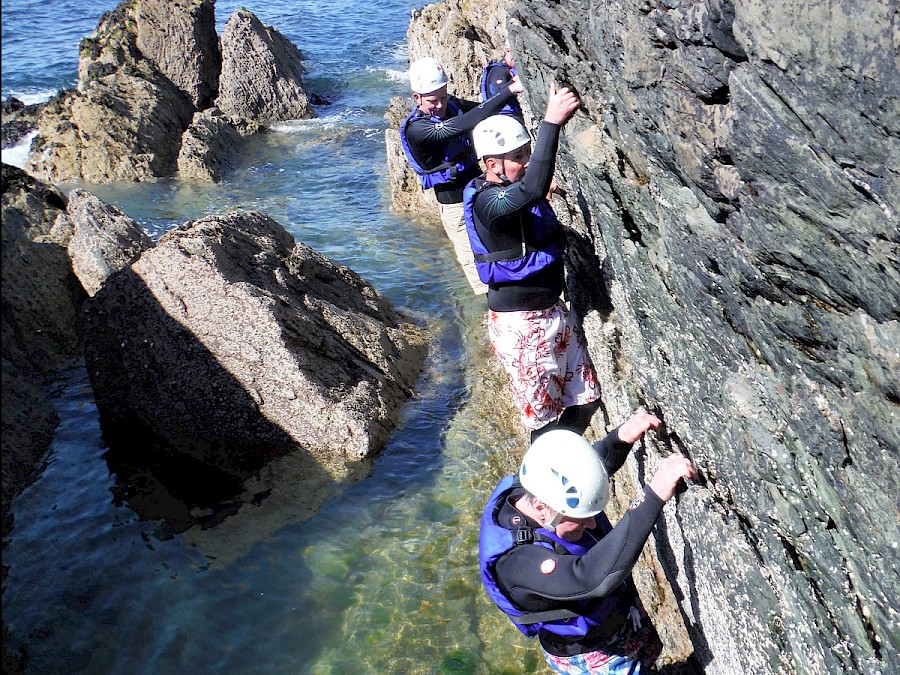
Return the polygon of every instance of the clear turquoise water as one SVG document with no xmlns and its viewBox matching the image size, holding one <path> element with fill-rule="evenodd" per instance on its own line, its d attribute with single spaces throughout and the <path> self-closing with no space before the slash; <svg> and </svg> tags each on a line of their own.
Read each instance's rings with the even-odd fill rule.
<svg viewBox="0 0 900 675">
<path fill-rule="evenodd" d="M 488 350 L 482 332 L 483 301 L 471 298 L 438 222 L 396 216 L 388 208 L 382 117 L 392 95 L 405 94 L 405 33 L 412 2 L 394 2 L 217 2 L 218 26 L 242 3 L 293 40 L 309 58 L 307 88 L 328 98 L 318 120 L 286 124 L 258 138 L 230 179 L 217 186 L 171 182 L 85 186 L 138 220 L 154 237 L 183 221 L 230 210 L 255 209 L 270 214 L 300 240 L 358 271 L 396 304 L 427 324 L 434 336 L 426 369 L 398 429 L 365 478 L 334 491 L 319 514 L 308 520 L 291 490 L 289 466 L 278 466 L 259 482 L 272 493 L 257 506 L 245 506 L 217 527 L 174 534 L 160 521 L 144 520 L 118 496 L 122 489 L 106 462 L 95 408 L 83 369 L 66 373 L 55 394 L 61 420 L 43 476 L 13 502 L 15 525 L 2 556 L 10 571 L 3 592 L 3 617 L 13 646 L 26 645 L 31 673 L 514 673 L 534 670 L 536 651 L 486 601 L 477 578 L 477 515 L 514 444 L 469 401 Z M 105 2 L 7 0 L 3 4 L 2 93 L 34 101 L 76 81 L 78 42 L 114 4 Z"/>
</svg>

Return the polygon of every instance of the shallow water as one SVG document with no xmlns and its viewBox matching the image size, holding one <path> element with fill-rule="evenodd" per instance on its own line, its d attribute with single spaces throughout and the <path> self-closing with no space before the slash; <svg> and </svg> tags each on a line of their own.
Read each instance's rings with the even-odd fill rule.
<svg viewBox="0 0 900 675">
<path fill-rule="evenodd" d="M 43 476 L 12 503 L 15 525 L 2 556 L 9 570 L 3 593 L 3 614 L 12 646 L 26 645 L 30 673 L 445 673 L 529 672 L 538 667 L 537 646 L 528 644 L 485 598 L 477 574 L 477 513 L 516 447 L 489 406 L 477 406 L 478 369 L 489 356 L 482 328 L 483 299 L 472 298 L 438 222 L 397 216 L 388 210 L 382 116 L 392 95 L 405 94 L 403 44 L 412 2 L 293 2 L 274 0 L 245 5 L 290 37 L 308 57 L 308 89 L 329 99 L 316 120 L 283 124 L 256 139 L 233 174 L 219 186 L 170 180 L 86 187 L 138 220 L 154 238 L 183 221 L 232 210 L 255 209 L 271 215 L 300 240 L 356 270 L 392 301 L 431 329 L 433 340 L 425 372 L 396 432 L 365 478 L 332 491 L 319 514 L 307 519 L 302 497 L 291 490 L 289 461 L 271 466 L 254 483 L 262 497 L 214 527 L 177 533 L 163 520 L 141 518 L 107 461 L 94 404 L 83 368 L 65 373 L 54 396 L 61 419 Z M 3 95 L 45 97 L 55 88 L 74 85 L 78 42 L 114 4 L 99 1 L 46 3 L 12 0 L 3 4 Z M 240 2 L 219 2 L 217 12 L 219 27 Z"/>
</svg>

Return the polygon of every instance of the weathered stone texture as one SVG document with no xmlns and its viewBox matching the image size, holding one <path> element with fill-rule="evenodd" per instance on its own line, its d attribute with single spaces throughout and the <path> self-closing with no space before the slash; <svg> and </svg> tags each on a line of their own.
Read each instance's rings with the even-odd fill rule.
<svg viewBox="0 0 900 675">
<path fill-rule="evenodd" d="M 260 213 L 220 215 L 186 224 L 166 234 L 154 249 L 145 252 L 131 268 L 110 278 L 105 287 L 84 305 L 85 353 L 102 423 L 110 445 L 127 450 L 135 437 L 158 441 L 166 453 L 183 455 L 243 479 L 267 460 L 294 451 L 308 454 L 332 480 L 344 477 L 354 463 L 379 451 L 395 423 L 401 405 L 413 388 L 426 351 L 424 334 L 405 320 L 359 276 L 301 244 L 294 246 L 291 236 L 277 223 Z M 117 444 L 119 429 L 129 441 Z"/>
<path fill-rule="evenodd" d="M 219 72 L 221 65 L 218 36 L 215 29 L 214 0 L 141 0 L 136 7 L 135 16 L 137 37 L 136 46 L 170 80 L 189 98 L 196 109 L 201 110 L 211 106 L 217 94 Z"/>
<path fill-rule="evenodd" d="M 178 167 L 179 177 L 187 179 L 191 178 L 218 183 L 223 179 L 225 173 L 234 166 L 237 157 L 244 146 L 244 137 L 239 131 L 222 113 L 218 108 L 210 108 L 201 112 L 195 113 L 192 123 L 184 133 L 178 158 Z"/>
<path fill-rule="evenodd" d="M 55 189 L 34 179 L 15 167 L 2 164 L 2 390 L 3 412 L 2 450 L 2 516 L 4 537 L 9 527 L 8 512 L 10 500 L 31 480 L 48 449 L 59 418 L 45 390 L 43 378 L 69 361 L 79 350 L 78 308 L 85 295 L 73 273 L 66 254 L 66 246 L 71 234 L 62 215 L 66 206 L 65 197 Z"/>
<path fill-rule="evenodd" d="M 74 272 L 89 295 L 94 295 L 112 274 L 127 267 L 139 257 L 141 252 L 152 247 L 153 243 L 138 223 L 114 207 L 106 204 L 89 192 L 76 188 L 68 196 L 67 216 L 71 223 L 73 233 L 67 249 Z"/>
<path fill-rule="evenodd" d="M 239 9 L 228 19 L 221 37 L 222 61 L 219 96 L 215 103 L 227 117 L 253 119 L 265 124 L 287 120 L 313 118 L 315 114 L 302 87 L 302 76 L 305 72 L 300 51 L 275 28 L 263 25 L 253 13 L 245 9 Z"/>
</svg>

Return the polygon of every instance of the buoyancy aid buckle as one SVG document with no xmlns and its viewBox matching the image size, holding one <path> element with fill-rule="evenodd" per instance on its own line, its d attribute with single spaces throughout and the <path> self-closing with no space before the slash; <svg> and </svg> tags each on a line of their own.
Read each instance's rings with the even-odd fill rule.
<svg viewBox="0 0 900 675">
<path fill-rule="evenodd" d="M 533 542 L 535 538 L 534 533 L 534 529 L 529 527 L 525 527 L 514 530 L 515 545 L 528 544 Z"/>
</svg>

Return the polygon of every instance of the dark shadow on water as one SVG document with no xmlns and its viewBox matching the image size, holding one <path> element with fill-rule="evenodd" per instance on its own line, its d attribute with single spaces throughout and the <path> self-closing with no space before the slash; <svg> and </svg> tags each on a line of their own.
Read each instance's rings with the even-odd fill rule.
<svg viewBox="0 0 900 675">
<path fill-rule="evenodd" d="M 331 478 L 287 432 L 263 416 L 255 400 L 190 331 L 167 314 L 141 279 L 129 269 L 115 276 L 110 283 L 129 300 L 128 318 L 124 317 L 102 291 L 87 302 L 83 313 L 86 361 L 97 403 L 104 440 L 109 449 L 105 457 L 116 478 L 115 500 L 129 505 L 144 519 L 161 520 L 171 532 L 181 532 L 195 525 L 207 528 L 234 514 L 243 503 L 258 503 L 266 498 L 264 488 L 247 495 L 244 482 L 276 458 L 299 453 L 309 459 L 302 462 L 306 475 L 290 477 L 320 485 L 333 485 Z M 164 354 L 154 353 L 153 344 L 163 345 Z"/>
</svg>

